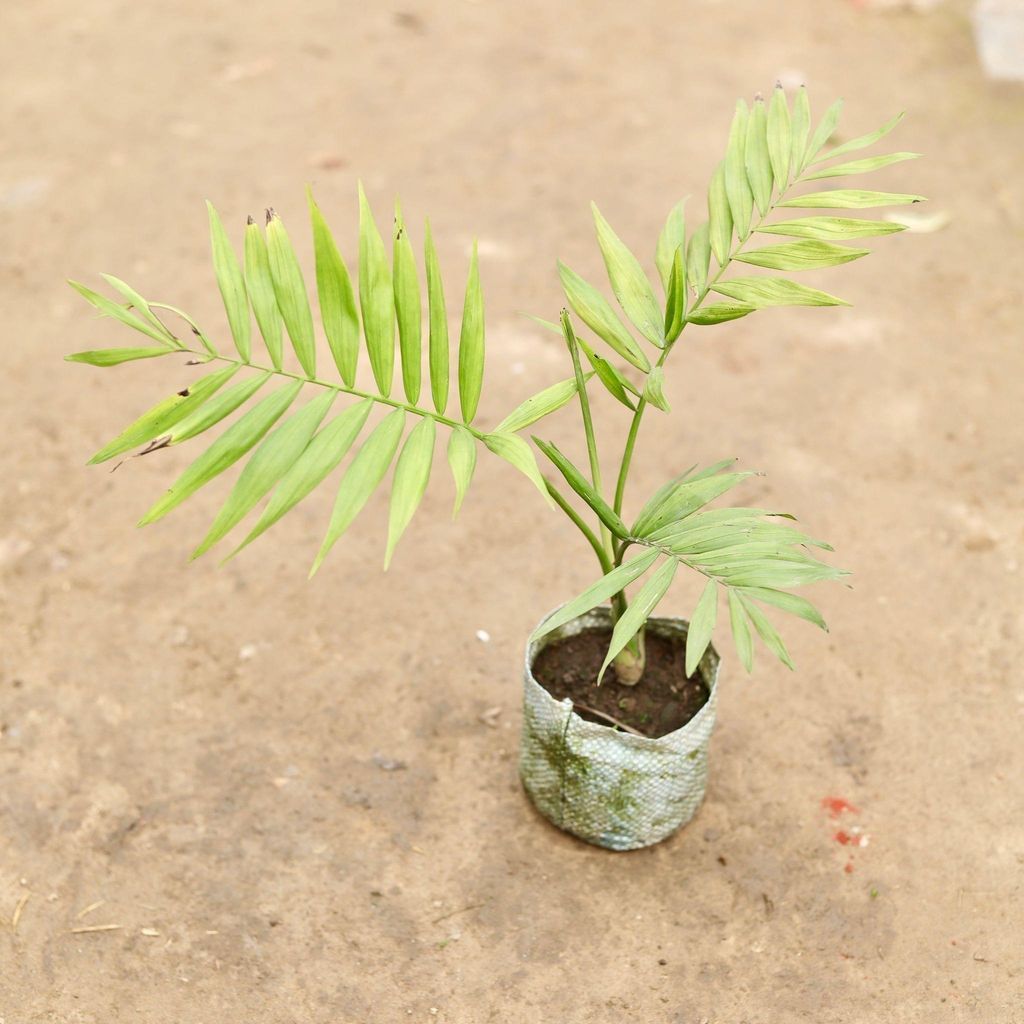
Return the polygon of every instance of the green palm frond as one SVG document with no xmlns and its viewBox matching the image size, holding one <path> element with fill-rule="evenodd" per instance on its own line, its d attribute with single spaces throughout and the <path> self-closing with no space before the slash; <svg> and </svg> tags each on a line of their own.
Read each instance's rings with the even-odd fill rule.
<svg viewBox="0 0 1024 1024">
<path fill-rule="evenodd" d="M 144 453 L 193 439 L 231 418 L 228 426 L 188 467 L 141 519 L 140 525 L 157 521 L 239 461 L 243 469 L 193 557 L 203 554 L 224 539 L 266 498 L 261 514 L 231 554 L 250 544 L 319 486 L 356 447 L 341 478 L 332 516 L 314 566 L 314 571 L 394 466 L 386 549 L 386 564 L 420 503 L 429 480 L 439 428 L 449 432 L 447 451 L 456 489 L 456 513 L 468 489 L 480 444 L 518 468 L 551 501 L 531 449 L 516 433 L 566 404 L 576 393 L 575 377 L 528 398 L 490 432 L 474 425 L 483 385 L 485 344 L 482 295 L 475 245 L 470 265 L 456 353 L 451 354 L 441 271 L 428 224 L 425 239 L 425 289 L 421 289 L 414 249 L 397 205 L 391 260 L 361 187 L 357 286 L 318 206 L 309 194 L 315 266 L 315 291 L 323 334 L 334 365 L 331 371 L 318 370 L 316 329 L 305 277 L 281 218 L 268 210 L 265 230 L 248 218 L 240 260 L 216 210 L 208 204 L 212 258 L 234 351 L 224 354 L 186 313 L 166 304 L 148 301 L 118 278 L 105 277 L 123 301 L 108 298 L 76 282 L 72 285 L 105 317 L 113 318 L 147 338 L 145 345 L 78 352 L 67 359 L 103 367 L 155 356 L 185 354 L 191 362 L 219 366 L 148 410 L 93 456 L 91 463 L 103 462 L 141 448 Z M 449 363 L 456 362 L 461 417 L 445 416 L 449 395 Z M 427 358 L 431 407 L 420 403 L 424 320 L 428 329 Z M 165 311 L 179 315 L 190 326 L 192 338 L 179 338 L 160 316 Z M 404 401 L 393 394 L 397 337 Z M 357 386 L 361 356 L 365 356 L 373 386 Z M 255 352 L 253 317 L 269 366 Z M 368 427 L 374 409 L 386 414 Z"/>
<path fill-rule="evenodd" d="M 749 672 L 752 664 L 749 624 L 776 655 L 792 668 L 785 646 L 758 605 L 769 604 L 825 628 L 825 621 L 810 602 L 788 591 L 809 583 L 837 579 L 847 574 L 809 554 L 811 548 L 832 551 L 829 545 L 779 521 L 793 517 L 767 509 L 736 507 L 707 509 L 708 504 L 753 474 L 727 471 L 734 460 L 728 460 L 699 471 L 692 470 L 665 485 L 652 497 L 620 542 L 619 559 L 631 545 L 646 548 L 646 552 L 615 568 L 539 628 L 537 635 L 543 635 L 569 619 L 590 610 L 651 570 L 613 635 L 602 673 L 643 624 L 663 597 L 678 569 L 684 566 L 704 576 L 708 581 L 691 619 L 687 640 L 686 672 L 692 674 L 711 641 L 720 593 L 727 595 L 734 638 L 743 663 Z"/>
</svg>

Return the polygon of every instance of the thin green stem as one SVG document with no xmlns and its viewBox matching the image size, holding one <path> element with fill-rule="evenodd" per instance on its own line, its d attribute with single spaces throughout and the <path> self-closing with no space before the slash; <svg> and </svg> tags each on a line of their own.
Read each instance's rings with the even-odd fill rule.
<svg viewBox="0 0 1024 1024">
<path fill-rule="evenodd" d="M 561 316 L 561 323 L 565 339 L 571 355 L 584 427 L 592 479 L 595 490 L 600 494 L 602 490 L 602 482 L 600 464 L 587 388 L 580 361 L 578 344 L 567 311 L 563 310 Z M 603 521 L 600 525 L 601 542 L 607 556 L 610 568 L 614 555 L 611 533 Z"/>
<path fill-rule="evenodd" d="M 482 440 L 486 433 L 476 429 L 469 424 L 449 418 L 435 412 L 364 390 L 286 370 L 266 366 L 200 350 L 181 348 L 181 352 L 191 354 L 202 358 L 203 362 L 219 361 L 249 367 L 255 370 L 289 378 L 331 389 L 338 392 L 359 398 L 367 399 L 426 418 L 431 418 L 452 428 L 460 427 L 466 429 L 478 439 Z"/>
<path fill-rule="evenodd" d="M 613 565 L 608 553 L 598 538 L 573 507 L 549 479 L 545 476 L 544 481 L 548 492 L 556 503 L 580 531 L 593 549 L 601 565 L 602 573 L 606 574 L 612 570 Z"/>
</svg>

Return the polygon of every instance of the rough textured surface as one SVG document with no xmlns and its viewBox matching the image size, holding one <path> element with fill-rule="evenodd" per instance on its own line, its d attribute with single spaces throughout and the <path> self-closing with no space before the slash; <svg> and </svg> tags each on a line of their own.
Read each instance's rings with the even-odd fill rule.
<svg viewBox="0 0 1024 1024">
<path fill-rule="evenodd" d="M 571 700 L 557 701 L 534 677 L 531 668 L 539 651 L 548 644 L 587 629 L 610 628 L 611 616 L 603 607 L 583 615 L 527 647 L 523 673 L 523 724 L 520 747 L 520 777 L 535 806 L 551 823 L 593 844 L 617 851 L 633 850 L 659 843 L 692 819 L 704 798 L 708 772 L 708 748 L 715 720 L 719 658 L 711 647 L 697 669 L 709 693 L 708 701 L 686 725 L 660 738 L 636 736 L 587 721 L 574 712 Z M 681 620 L 651 619 L 648 624 L 649 633 L 686 640 L 686 623 Z"/>
<path fill-rule="evenodd" d="M 632 3 L 305 3 L 299 15 L 279 5 L 42 0 L 5 6 L 0 85 L 4 398 L 0 410 L 0 913 L 8 923 L 26 894 L 16 930 L 0 927 L 0 1012 L 6 1023 L 423 1021 L 862 1024 L 868 1021 L 999 1023 L 1021 1021 L 1022 711 L 1020 344 L 1020 155 L 1024 146 L 1024 95 L 981 78 L 964 9 L 943 4 L 923 14 L 839 1 Z M 85 457 L 169 387 L 165 364 L 97 371 L 60 363 L 64 351 L 112 338 L 61 281 L 105 269 L 194 312 L 212 331 L 226 329 L 208 264 L 204 196 L 234 225 L 273 202 L 308 258 L 302 183 L 309 179 L 342 237 L 354 238 L 356 174 L 380 205 L 401 190 L 407 219 L 430 212 L 444 267 L 454 267 L 478 231 L 490 326 L 486 423 L 567 370 L 558 342 L 516 314 L 557 312 L 556 254 L 589 277 L 600 271 L 586 202 L 593 197 L 628 242 L 650 253 L 665 211 L 683 194 L 700 194 L 722 147 L 735 96 L 769 88 L 779 74 L 809 81 L 819 112 L 834 94 L 847 96 L 846 137 L 874 128 L 901 106 L 910 114 L 894 145 L 928 157 L 875 175 L 879 187 L 913 187 L 951 220 L 940 233 L 879 240 L 867 260 L 805 279 L 854 301 L 850 310 L 779 310 L 690 335 L 668 366 L 666 395 L 689 415 L 645 421 L 630 511 L 674 470 L 734 454 L 768 474 L 743 489 L 745 500 L 783 505 L 836 545 L 855 585 L 819 593 L 833 633 L 788 627 L 796 675 L 762 656 L 753 681 L 739 673 L 726 643 L 707 799 L 694 823 L 657 848 L 613 856 L 550 828 L 525 800 L 515 774 L 523 641 L 540 614 L 592 581 L 591 553 L 511 470 L 484 458 L 459 523 L 449 524 L 450 492 L 442 466 L 386 577 L 381 572 L 386 504 L 381 494 L 311 585 L 304 578 L 330 510 L 326 494 L 225 568 L 185 559 L 214 514 L 222 487 L 143 532 L 130 527 L 190 454 L 176 449 L 107 472 L 83 467 Z M 689 614 L 700 587 L 680 580 L 664 612 Z M 576 434 L 568 410 L 549 432 L 560 443 Z M 72 928 L 105 924 L 121 930 L 71 935 Z M 859 814 L 820 801 L 845 797 Z"/>
</svg>

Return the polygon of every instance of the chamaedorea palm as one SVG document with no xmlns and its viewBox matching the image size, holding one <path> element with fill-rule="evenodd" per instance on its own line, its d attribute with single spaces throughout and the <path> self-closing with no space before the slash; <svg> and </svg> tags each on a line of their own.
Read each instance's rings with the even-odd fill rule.
<svg viewBox="0 0 1024 1024">
<path fill-rule="evenodd" d="M 643 415 L 649 404 L 666 412 L 664 363 L 686 326 L 718 324 L 769 306 L 843 304 L 836 297 L 779 276 L 724 277 L 734 262 L 781 272 L 834 266 L 867 253 L 836 243 L 900 230 L 900 224 L 832 216 L 768 220 L 778 208 L 866 208 L 919 201 L 917 196 L 847 189 L 793 195 L 795 187 L 819 179 L 870 171 L 915 155 L 904 153 L 819 166 L 827 161 L 872 145 L 899 122 L 825 152 L 836 125 L 840 104 L 831 106 L 812 134 L 807 94 L 801 88 L 791 111 L 780 88 L 768 103 L 738 104 L 724 160 L 711 178 L 707 221 L 688 233 L 682 203 L 670 212 L 654 256 L 666 297 L 661 304 L 639 262 L 594 207 L 598 239 L 615 298 L 640 341 L 602 294 L 567 267 L 559 267 L 569 306 L 599 340 L 578 337 L 567 311 L 553 328 L 565 338 L 574 373 L 527 400 L 490 431 L 475 425 L 485 365 L 483 307 L 475 249 L 471 261 L 457 346 L 450 343 L 444 289 L 428 223 L 424 244 L 425 297 L 401 211 L 396 207 L 391 259 L 360 188 L 359 258 L 356 285 L 316 204 L 310 196 L 317 301 L 334 371 L 318 373 L 316 328 L 303 274 L 280 218 L 268 210 L 266 230 L 249 219 L 240 263 L 215 210 L 209 207 L 214 268 L 235 350 L 225 355 L 181 309 L 145 299 L 120 279 L 105 276 L 122 303 L 73 284 L 93 306 L 149 338 L 145 346 L 80 352 L 67 358 L 99 366 L 178 353 L 191 364 L 218 364 L 218 368 L 154 406 L 95 454 L 93 463 L 183 443 L 242 412 L 182 474 L 140 521 L 158 520 L 228 468 L 249 456 L 194 557 L 223 540 L 269 495 L 255 522 L 231 553 L 252 542 L 324 482 L 366 434 L 342 472 L 332 513 L 313 572 L 393 467 L 385 565 L 428 486 L 439 428 L 448 432 L 447 451 L 459 509 L 473 475 L 479 444 L 511 463 L 572 520 L 596 553 L 604 576 L 540 627 L 544 633 L 599 604 L 611 600 L 615 624 L 607 659 L 623 682 L 638 682 L 644 667 L 643 629 L 682 564 L 708 578 L 689 628 L 686 662 L 690 674 L 711 641 L 720 590 L 727 592 L 732 632 L 744 666 L 752 665 L 752 628 L 787 665 L 787 651 L 760 606 L 770 605 L 825 626 L 815 607 L 789 590 L 843 574 L 811 556 L 808 548 L 829 546 L 777 521 L 781 514 L 762 509 L 704 507 L 750 474 L 729 471 L 730 462 L 683 474 L 657 491 L 630 527 L 623 518 L 625 489 Z M 577 469 L 554 444 L 534 438 L 538 448 L 587 507 L 579 510 L 552 479 L 541 476 L 531 447 L 518 433 L 578 396 L 589 457 L 589 474 Z M 632 414 L 612 496 L 605 496 L 588 388 L 595 377 Z M 797 239 L 753 249 L 747 245 L 756 233 Z M 192 332 L 184 340 L 167 325 L 169 312 L 183 319 Z M 449 412 L 450 376 L 456 376 L 460 415 Z M 397 343 L 404 400 L 393 395 Z M 266 359 L 254 355 L 252 317 L 266 349 Z M 373 384 L 358 380 L 363 352 Z M 625 589 L 650 573 L 630 601 Z M 424 331 L 428 382 L 422 381 Z"/>
</svg>

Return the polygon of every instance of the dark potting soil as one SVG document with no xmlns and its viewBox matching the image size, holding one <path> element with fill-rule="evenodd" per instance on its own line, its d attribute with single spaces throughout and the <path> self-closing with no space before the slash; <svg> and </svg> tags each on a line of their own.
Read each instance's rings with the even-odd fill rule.
<svg viewBox="0 0 1024 1024">
<path fill-rule="evenodd" d="M 600 712 L 651 738 L 663 736 L 685 725 L 707 701 L 709 694 L 698 673 L 688 680 L 685 676 L 685 643 L 647 633 L 646 641 L 646 669 L 637 686 L 622 685 L 616 680 L 613 666 L 609 668 L 600 687 L 596 681 L 608 647 L 611 633 L 609 629 L 591 629 L 557 641 L 543 648 L 533 664 L 533 676 L 557 700 L 572 699 L 576 713 L 586 720 L 610 726 L 615 724 L 593 711 Z"/>
</svg>

